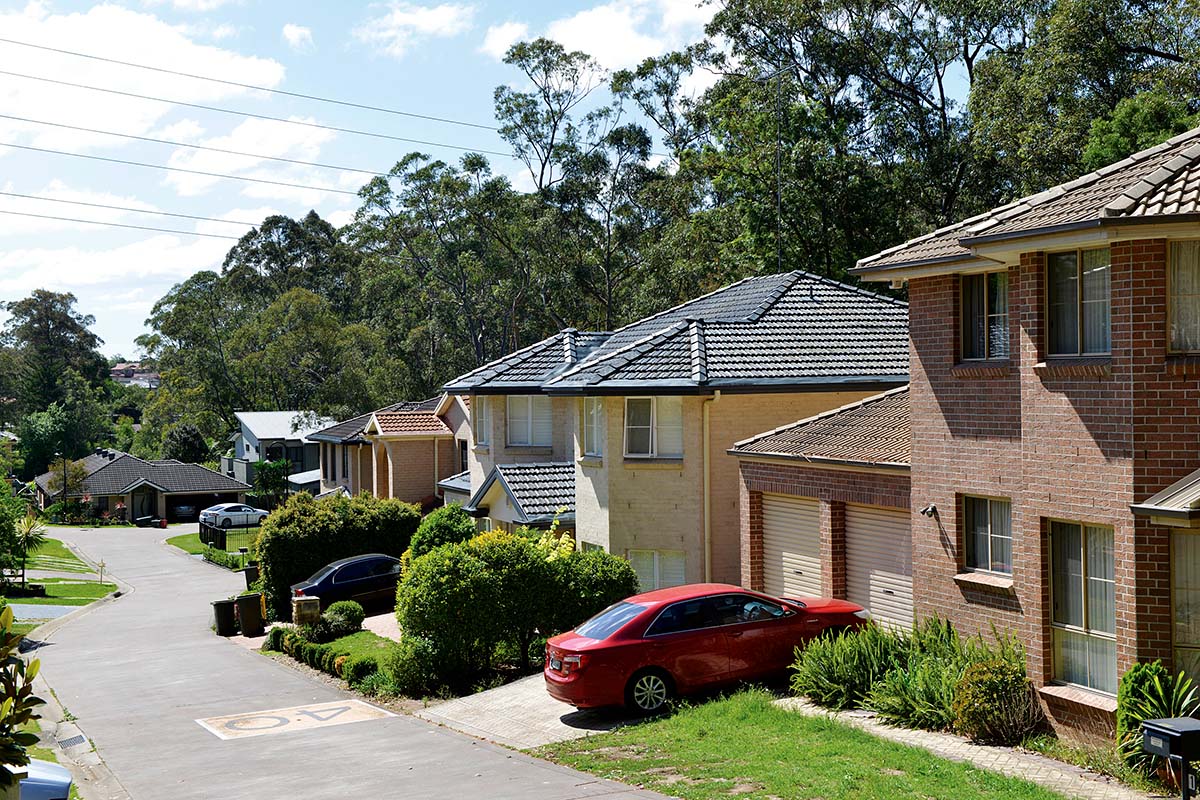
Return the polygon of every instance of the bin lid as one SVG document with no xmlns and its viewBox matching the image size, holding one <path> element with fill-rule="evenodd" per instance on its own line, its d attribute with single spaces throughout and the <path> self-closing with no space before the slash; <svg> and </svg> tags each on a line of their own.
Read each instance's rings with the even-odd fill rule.
<svg viewBox="0 0 1200 800">
<path fill-rule="evenodd" d="M 218 600 L 214 600 L 211 604 L 215 606 L 220 605 L 235 604 L 237 600 L 233 599 L 222 599 Z"/>
<path fill-rule="evenodd" d="M 1187 733 L 1200 732 L 1200 720 L 1189 717 L 1182 717 L 1180 718 L 1168 718 L 1144 720 L 1142 724 L 1146 727 L 1165 732 L 1182 734 Z"/>
</svg>

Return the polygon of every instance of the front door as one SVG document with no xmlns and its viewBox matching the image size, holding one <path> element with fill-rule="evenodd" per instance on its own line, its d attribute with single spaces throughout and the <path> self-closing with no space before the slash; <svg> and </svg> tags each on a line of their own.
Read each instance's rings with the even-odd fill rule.
<svg viewBox="0 0 1200 800">
<path fill-rule="evenodd" d="M 1194 680 L 1200 680 L 1200 531 L 1177 531 L 1172 533 L 1172 586 L 1174 662 L 1175 669 L 1184 671 Z"/>
</svg>

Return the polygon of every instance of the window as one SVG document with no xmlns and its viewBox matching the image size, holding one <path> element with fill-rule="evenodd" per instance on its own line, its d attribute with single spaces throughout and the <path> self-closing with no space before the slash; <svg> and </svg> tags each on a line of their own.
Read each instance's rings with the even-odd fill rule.
<svg viewBox="0 0 1200 800">
<path fill-rule="evenodd" d="M 657 397 L 653 398 L 627 398 L 625 418 L 625 455 L 630 457 L 682 458 L 682 399 L 678 397 Z"/>
<path fill-rule="evenodd" d="M 664 609 L 646 630 L 645 636 L 655 636 L 714 627 L 718 624 L 714 598 L 704 597 L 674 604 Z"/>
<path fill-rule="evenodd" d="M 638 578 L 640 590 L 645 591 L 686 584 L 685 570 L 686 560 L 683 551 L 629 550 L 628 559 L 633 567 Z"/>
<path fill-rule="evenodd" d="M 507 397 L 507 444 L 511 446 L 528 446 L 549 447 L 552 443 L 552 422 L 551 403 L 549 397 L 533 395 Z"/>
<path fill-rule="evenodd" d="M 962 359 L 967 360 L 1001 359 L 1009 357 L 1008 296 L 1008 272 L 994 272 L 983 274 L 969 275 L 962 277 Z"/>
<path fill-rule="evenodd" d="M 1200 537 L 1194 530 L 1178 529 L 1172 533 L 1171 547 L 1174 669 L 1186 672 L 1194 681 L 1200 678 Z"/>
<path fill-rule="evenodd" d="M 456 440 L 458 445 L 458 469 L 459 473 L 467 471 L 469 467 L 468 444 L 466 440 Z"/>
<path fill-rule="evenodd" d="M 330 480 L 330 472 L 332 465 L 332 459 L 329 452 L 329 444 L 322 443 L 320 446 L 320 456 L 322 475 L 326 480 Z"/>
<path fill-rule="evenodd" d="M 1068 522 L 1052 521 L 1050 525 L 1051 549 L 1052 627 L 1055 676 L 1058 680 L 1112 694 L 1117 690 L 1115 627 L 1115 595 L 1113 529 Z"/>
<path fill-rule="evenodd" d="M 1079 355 L 1106 354 L 1110 352 L 1110 250 L 1104 248 L 1051 254 L 1047 258 L 1047 269 L 1048 355 Z"/>
<path fill-rule="evenodd" d="M 577 627 L 575 631 L 578 635 L 598 640 L 606 639 L 646 610 L 646 606 L 621 601 L 609 607 Z"/>
<path fill-rule="evenodd" d="M 580 543 L 581 551 L 584 552 L 599 551 L 603 552 L 606 549 L 601 545 L 591 542 L 584 541 Z"/>
<path fill-rule="evenodd" d="M 965 566 L 969 569 L 1012 574 L 1012 564 L 1011 501 L 968 496 L 963 499 L 964 525 Z"/>
<path fill-rule="evenodd" d="M 345 445 L 340 445 L 341 455 L 341 478 L 346 481 L 349 477 L 349 447 Z"/>
<path fill-rule="evenodd" d="M 583 402 L 583 417 L 582 421 L 583 435 L 583 455 L 588 456 L 594 456 L 599 457 L 603 455 L 604 421 L 604 403 L 603 398 L 595 397 L 586 397 Z"/>
<path fill-rule="evenodd" d="M 1200 241 L 1184 241 L 1170 243 L 1169 262 L 1169 283 L 1170 289 L 1169 322 L 1170 350 L 1177 352 L 1189 352 L 1200 351 Z"/>
<path fill-rule="evenodd" d="M 487 445 L 490 440 L 491 418 L 488 397 L 476 395 L 473 399 L 472 404 L 475 419 L 473 429 L 476 445 Z"/>
</svg>

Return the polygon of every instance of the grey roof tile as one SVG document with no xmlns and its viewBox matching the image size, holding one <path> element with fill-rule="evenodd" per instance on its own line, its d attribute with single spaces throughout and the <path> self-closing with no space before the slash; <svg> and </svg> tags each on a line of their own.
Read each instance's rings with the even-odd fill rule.
<svg viewBox="0 0 1200 800">
<path fill-rule="evenodd" d="M 95 496 L 105 496 L 121 494 L 134 484 L 144 481 L 168 493 L 197 492 L 243 492 L 249 489 L 249 485 L 200 465 L 170 460 L 146 461 L 125 453 L 119 453 L 113 460 L 103 459 L 103 464 L 89 474 L 84 485 L 84 493 Z M 37 477 L 38 485 L 48 492 L 49 472 Z"/>
<path fill-rule="evenodd" d="M 573 463 L 546 462 L 537 463 L 497 464 L 487 478 L 474 493 L 467 505 L 467 510 L 476 510 L 494 483 L 500 482 L 518 510 L 521 522 L 532 523 L 548 523 L 557 517 L 562 519 L 573 518 L 575 510 L 575 469 Z"/>
<path fill-rule="evenodd" d="M 516 351 L 456 378 L 445 385 L 444 390 L 453 394 L 498 388 L 537 390 L 543 381 L 572 366 L 587 356 L 609 337 L 607 332 L 584 332 L 566 329 L 534 344 Z"/>
</svg>

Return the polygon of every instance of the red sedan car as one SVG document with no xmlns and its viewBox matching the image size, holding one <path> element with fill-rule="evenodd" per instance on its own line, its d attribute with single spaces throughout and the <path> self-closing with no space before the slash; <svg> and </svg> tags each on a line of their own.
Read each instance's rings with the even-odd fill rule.
<svg viewBox="0 0 1200 800">
<path fill-rule="evenodd" d="M 636 712 L 651 713 L 661 710 L 673 696 L 736 681 L 759 679 L 783 672 L 794 660 L 794 648 L 826 630 L 858 627 L 870 617 L 860 605 L 833 599 L 781 599 L 725 584 L 695 584 L 663 589 L 634 596 L 613 605 L 572 631 L 551 638 L 547 643 L 544 677 L 550 695 L 579 708 L 624 704 Z"/>
</svg>

